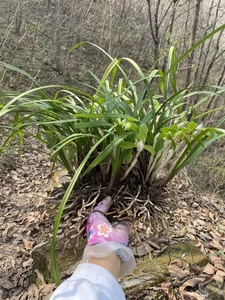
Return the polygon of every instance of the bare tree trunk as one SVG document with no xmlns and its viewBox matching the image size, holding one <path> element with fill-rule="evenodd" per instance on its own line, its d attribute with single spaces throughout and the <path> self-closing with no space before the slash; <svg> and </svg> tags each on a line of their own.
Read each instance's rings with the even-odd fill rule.
<svg viewBox="0 0 225 300">
<path fill-rule="evenodd" d="M 107 3 L 105 2 L 101 12 L 103 19 L 102 17 L 101 31 L 100 31 L 98 36 L 99 40 L 98 41 L 98 45 L 99 45 L 105 49 L 106 45 L 107 45 L 107 41 L 104 36 L 107 29 L 107 20 L 108 18 L 107 14 L 108 10 Z M 100 51 L 97 51 L 96 57 L 96 61 L 99 63 L 94 64 L 93 69 L 93 73 L 96 74 L 97 72 L 97 70 L 102 70 L 104 62 L 104 60 L 100 59 L 102 54 L 101 55 Z M 93 33 L 95 31 L 98 25 L 99 20 L 96 20 L 96 21 L 92 29 L 93 29 Z M 94 79 L 92 78 L 91 84 L 95 83 L 94 82 Z"/>
<path fill-rule="evenodd" d="M 20 3 L 17 3 L 17 6 L 13 14 L 13 16 L 8 15 L 7 26 L 7 27 L 3 36 L 0 40 L 0 50 L 1 52 L 4 47 L 8 39 L 8 37 L 13 28 L 14 23 L 14 19 L 15 19 L 20 9 Z"/>
<path fill-rule="evenodd" d="M 174 22 L 176 13 L 177 3 L 179 2 L 175 1 L 177 2 L 172 2 L 174 3 L 174 7 L 173 8 L 170 22 L 169 27 L 167 40 L 166 44 L 166 48 L 170 48 L 169 47 L 171 43 L 171 39 L 173 31 L 174 26 Z M 163 61 L 163 66 L 162 68 L 163 72 L 164 72 L 166 68 L 167 60 L 165 57 Z"/>
<path fill-rule="evenodd" d="M 194 75 L 194 82 L 197 83 L 197 79 L 200 79 L 198 83 L 200 86 L 200 81 L 203 75 L 204 68 L 204 64 L 202 63 L 203 59 L 203 55 L 205 57 L 204 62 L 205 64 L 208 57 L 209 56 L 205 54 L 204 47 L 207 45 L 204 43 L 200 46 L 199 50 L 199 54 L 197 59 L 196 60 L 196 67 Z M 214 4 L 214 0 L 210 2 L 212 3 L 211 4 L 210 7 L 208 11 L 208 17 L 206 21 L 205 28 L 204 33 L 203 31 L 203 36 L 207 35 L 208 30 L 211 28 L 210 22 L 213 11 Z M 211 40 L 213 38 L 212 36 Z M 210 44 L 209 42 L 208 46 Z M 214 24 L 215 26 L 215 21 Z M 200 74 L 202 75 L 199 75 Z"/>
<path fill-rule="evenodd" d="M 17 36 L 21 36 L 22 34 L 23 27 L 25 22 L 24 18 L 22 14 L 22 12 L 21 12 L 16 16 L 15 21 L 15 31 Z"/>
<path fill-rule="evenodd" d="M 205 73 L 203 81 L 201 84 L 204 86 L 205 85 L 210 74 L 210 72 L 213 66 L 216 61 L 225 51 L 224 49 L 219 55 L 218 52 L 220 48 L 219 46 L 221 37 L 222 37 L 224 31 L 221 31 L 217 40 L 217 41 L 214 52 L 213 51 L 213 55 L 206 71 L 206 75 Z"/>
<path fill-rule="evenodd" d="M 212 62 L 215 61 L 219 48 L 220 39 L 221 39 L 223 31 L 219 33 L 215 47 L 215 52 L 216 53 L 212 52 L 213 42 L 215 38 L 216 37 L 212 37 L 209 41 L 207 45 L 207 46 L 204 57 L 204 61 L 202 65 L 201 71 L 199 76 L 200 80 L 204 78 L 203 83 L 201 81 L 200 84 L 204 85 L 208 79 L 209 73 L 212 67 Z M 213 24 L 210 29 L 213 30 L 215 30 L 217 23 L 219 13 L 219 9 L 221 2 L 221 0 L 219 0 L 218 4 L 217 2 L 217 7 L 214 20 L 213 19 Z M 211 59 L 211 63 L 209 63 L 211 53 L 213 53 L 213 58 Z M 205 70 L 207 65 L 208 65 L 207 71 L 204 73 Z M 211 10 L 212 12 L 212 8 L 210 8 Z M 203 54 L 203 51 L 202 52 Z"/>
<path fill-rule="evenodd" d="M 67 20 L 68 18 L 67 27 L 66 38 L 64 52 L 65 52 L 63 62 L 63 73 L 69 77 L 70 77 L 69 67 L 71 54 L 70 50 L 73 45 L 72 44 L 72 39 L 76 39 L 77 37 L 77 29 L 74 23 L 75 11 L 76 9 L 75 0 L 71 1 L 70 6 L 68 9 L 68 15 Z"/>
<path fill-rule="evenodd" d="M 213 96 L 211 100 L 208 103 L 207 108 L 206 106 L 206 111 L 209 111 L 211 109 L 213 110 L 217 108 L 218 107 L 218 103 L 217 101 L 219 98 L 219 96 Z M 225 84 L 225 64 L 224 64 L 218 81 L 217 84 L 217 86 L 221 86 Z M 207 116 L 203 116 L 202 121 L 205 121 L 206 117 Z M 209 118 L 208 123 L 210 123 L 211 119 L 210 120 Z M 221 107 L 221 102 L 219 106 Z"/>
<path fill-rule="evenodd" d="M 110 0 L 109 5 L 109 21 L 108 19 L 109 25 L 109 37 L 108 52 L 111 56 L 112 55 L 112 51 L 111 53 L 112 49 L 113 37 L 113 28 L 112 30 L 113 22 L 113 15 L 112 0 Z"/>
<path fill-rule="evenodd" d="M 191 48 L 194 46 L 196 37 L 198 23 L 200 10 L 200 6 L 201 0 L 196 0 L 195 7 L 195 12 L 193 24 L 192 31 L 189 48 Z M 187 68 L 186 79 L 186 87 L 188 87 L 189 86 L 191 82 L 191 78 L 193 67 L 194 55 L 194 51 L 192 51 L 188 58 Z"/>
<path fill-rule="evenodd" d="M 63 22 L 62 19 L 62 12 L 60 0 L 58 0 L 57 3 L 57 7 L 56 24 L 55 38 L 56 56 L 56 68 L 59 74 L 63 74 L 62 53 L 61 46 L 61 36 L 60 38 L 61 31 L 61 27 Z"/>
<path fill-rule="evenodd" d="M 182 49 L 182 53 L 186 51 L 188 47 L 187 46 L 187 41 L 186 36 L 189 31 L 189 21 L 190 17 L 191 5 L 191 1 L 189 0 L 188 2 L 187 15 L 184 26 L 184 31 L 185 35 L 184 36 Z"/>
<path fill-rule="evenodd" d="M 155 68 L 158 68 L 159 50 L 159 33 L 158 20 L 158 16 L 159 8 L 161 0 L 158 0 L 156 7 L 156 9 L 155 14 L 153 14 L 151 2 L 150 0 L 147 0 L 148 6 L 149 20 L 150 30 L 154 46 L 153 54 L 154 56 Z M 153 22 L 154 20 L 154 24 Z"/>
<path fill-rule="evenodd" d="M 48 15 L 50 11 L 50 8 L 52 4 L 52 0 L 47 0 L 46 5 L 46 15 Z"/>
</svg>

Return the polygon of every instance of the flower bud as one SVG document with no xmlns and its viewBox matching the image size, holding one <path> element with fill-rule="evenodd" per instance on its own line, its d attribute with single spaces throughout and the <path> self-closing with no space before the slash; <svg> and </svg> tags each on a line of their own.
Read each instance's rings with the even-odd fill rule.
<svg viewBox="0 0 225 300">
<path fill-rule="evenodd" d="M 144 146 L 144 143 L 141 141 L 140 140 L 137 144 L 137 152 L 139 153 L 143 150 Z"/>
</svg>

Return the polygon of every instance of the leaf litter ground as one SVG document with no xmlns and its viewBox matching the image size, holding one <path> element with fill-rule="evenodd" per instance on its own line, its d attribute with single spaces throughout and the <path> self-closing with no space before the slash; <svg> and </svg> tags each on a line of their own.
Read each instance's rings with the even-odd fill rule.
<svg viewBox="0 0 225 300">
<path fill-rule="evenodd" d="M 163 282 L 156 286 L 152 287 L 144 285 L 137 294 L 127 295 L 127 299 L 187 299 L 214 299 L 205 288 L 211 283 L 215 283 L 220 299 L 225 299 L 225 291 L 224 287 L 225 275 L 225 215 L 224 200 L 192 190 L 190 184 L 180 178 L 175 178 L 164 193 L 164 207 L 160 203 L 157 207 L 151 197 L 147 199 L 152 209 L 148 214 L 139 190 L 133 197 L 129 188 L 122 187 L 114 194 L 114 198 L 126 197 L 126 208 L 122 201 L 117 201 L 118 205 L 112 208 L 112 212 L 117 214 L 119 219 L 133 219 L 134 229 L 131 238 L 131 244 L 137 257 L 147 254 L 157 256 L 172 244 L 182 241 L 191 240 L 210 260 L 204 268 L 196 265 L 183 265 L 180 260 L 172 261 L 168 264 L 168 275 Z M 51 240 L 53 220 L 58 205 L 57 194 L 59 199 L 62 195 L 63 189 L 59 188 L 65 172 L 56 172 L 54 176 L 50 176 L 50 168 L 51 164 L 46 154 L 41 151 L 32 149 L 41 147 L 32 140 L 27 139 L 27 147 L 20 159 L 16 151 L 11 155 L 2 156 L 0 162 L 0 181 L 1 185 L 0 196 L 0 299 L 46 299 L 55 287 L 54 284 L 47 284 L 40 272 L 36 270 L 37 277 L 36 284 L 30 283 L 33 261 L 31 254 L 32 249 L 39 244 Z M 84 230 L 84 222 L 86 216 L 101 194 L 107 191 L 98 187 L 93 188 L 90 194 L 90 186 L 85 185 L 81 189 L 89 205 L 76 206 L 73 201 L 69 201 L 65 212 L 63 222 L 59 234 L 65 239 L 68 246 L 76 242 L 77 225 L 83 234 Z M 157 215 L 150 223 L 146 221 L 148 216 Z M 53 189 L 54 193 L 48 195 Z"/>
</svg>

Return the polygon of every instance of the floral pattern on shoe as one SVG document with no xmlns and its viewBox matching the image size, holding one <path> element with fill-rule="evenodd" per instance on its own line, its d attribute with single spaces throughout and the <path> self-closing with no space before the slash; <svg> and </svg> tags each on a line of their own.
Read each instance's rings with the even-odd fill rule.
<svg viewBox="0 0 225 300">
<path fill-rule="evenodd" d="M 102 236 L 106 238 L 108 238 L 110 233 L 112 232 L 112 228 L 107 225 L 109 224 L 103 223 L 97 225 L 98 231 L 98 236 Z"/>
<path fill-rule="evenodd" d="M 97 205 L 88 216 L 86 227 L 87 245 L 88 246 L 94 245 L 106 242 L 111 241 L 127 246 L 128 245 L 130 228 L 129 224 L 123 223 L 117 223 L 112 226 L 103 213 L 108 211 L 112 201 L 111 197 L 107 197 Z"/>
</svg>

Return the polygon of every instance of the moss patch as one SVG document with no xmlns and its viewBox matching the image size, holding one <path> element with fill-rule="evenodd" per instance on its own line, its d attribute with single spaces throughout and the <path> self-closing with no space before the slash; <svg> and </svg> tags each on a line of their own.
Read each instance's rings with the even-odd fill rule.
<svg viewBox="0 0 225 300">
<path fill-rule="evenodd" d="M 168 274 L 167 267 L 171 261 L 175 259 L 179 259 L 185 264 L 189 263 L 192 264 L 196 264 L 202 267 L 207 264 L 208 260 L 207 256 L 202 253 L 197 247 L 190 242 L 184 242 L 180 243 L 174 244 L 170 246 L 159 256 L 151 259 L 149 256 L 146 256 L 137 260 L 137 267 L 135 273 L 135 275 L 139 276 L 144 273 L 145 274 L 151 274 L 156 275 L 154 274 L 160 275 L 158 274 L 166 275 Z"/>
<path fill-rule="evenodd" d="M 77 263 L 81 259 L 82 255 L 86 242 L 86 240 L 82 240 L 78 246 L 74 249 L 67 249 L 63 250 L 64 248 L 64 240 L 58 240 L 57 243 L 56 253 L 57 259 L 57 264 L 59 271 L 61 275 Z M 45 244 L 35 247 L 32 252 L 32 257 L 34 260 L 33 267 L 33 271 L 37 270 L 43 275 L 46 282 L 51 283 L 53 282 L 53 278 L 51 270 L 51 260 L 50 251 L 51 243 L 45 243 Z M 32 283 L 33 282 L 37 284 L 36 279 L 36 274 L 37 273 L 33 272 L 30 279 Z"/>
<path fill-rule="evenodd" d="M 190 242 L 182 242 L 169 246 L 160 256 L 152 258 L 148 255 L 137 259 L 137 265 L 132 275 L 125 277 L 128 282 L 135 278 L 140 278 L 140 284 L 132 287 L 132 293 L 137 293 L 145 287 L 146 289 L 146 286 L 151 287 L 159 284 L 163 282 L 169 275 L 167 268 L 171 261 L 176 259 L 180 259 L 183 263 L 184 266 L 188 263 L 197 265 L 201 267 L 205 266 L 208 262 L 207 256 L 202 253 L 197 247 Z M 129 285 L 129 291 L 129 295 L 131 290 Z M 126 283 L 125 288 L 126 290 Z"/>
</svg>

